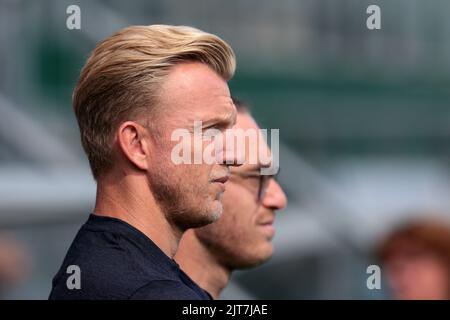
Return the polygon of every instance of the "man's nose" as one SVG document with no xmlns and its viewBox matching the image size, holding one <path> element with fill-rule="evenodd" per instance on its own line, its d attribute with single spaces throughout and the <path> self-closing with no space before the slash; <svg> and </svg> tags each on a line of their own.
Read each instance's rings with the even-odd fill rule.
<svg viewBox="0 0 450 320">
<path fill-rule="evenodd" d="M 275 210 L 279 210 L 285 208 L 287 204 L 287 199 L 285 194 L 281 187 L 276 180 L 272 179 L 271 179 L 268 186 L 263 199 L 262 200 L 262 204 L 266 207 Z"/>
<path fill-rule="evenodd" d="M 221 164 L 229 166 L 241 166 L 245 161 L 245 156 L 243 152 L 244 151 L 239 150 L 239 148 L 227 148 L 225 146 L 219 156 L 218 163 Z"/>
</svg>

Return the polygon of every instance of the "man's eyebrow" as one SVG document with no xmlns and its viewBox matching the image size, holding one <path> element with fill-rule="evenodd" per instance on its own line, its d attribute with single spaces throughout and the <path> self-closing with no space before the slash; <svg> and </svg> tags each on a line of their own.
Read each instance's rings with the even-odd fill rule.
<svg viewBox="0 0 450 320">
<path fill-rule="evenodd" d="M 225 112 L 217 115 L 203 122 L 205 127 L 214 124 L 222 124 L 227 125 L 234 126 L 236 122 L 237 113 L 235 109 L 231 109 L 227 112 Z"/>
<path fill-rule="evenodd" d="M 232 116 L 231 114 L 232 120 L 232 126 L 236 126 L 235 125 L 237 121 L 237 110 L 234 104 L 235 103 L 231 103 L 233 104 Z"/>
</svg>

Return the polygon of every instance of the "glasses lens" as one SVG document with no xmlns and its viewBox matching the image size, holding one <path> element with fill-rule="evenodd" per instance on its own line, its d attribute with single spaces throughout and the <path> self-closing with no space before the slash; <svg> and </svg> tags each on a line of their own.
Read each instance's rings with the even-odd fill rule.
<svg viewBox="0 0 450 320">
<path fill-rule="evenodd" d="M 262 201 L 264 197 L 269 184 L 271 179 L 277 180 L 277 175 L 278 177 L 279 169 L 278 172 L 276 174 L 272 175 L 260 175 L 260 186 L 258 196 L 259 203 L 260 202 Z"/>
<path fill-rule="evenodd" d="M 264 198 L 270 179 L 274 176 L 266 175 L 261 175 L 260 178 L 260 185 L 258 197 L 259 201 L 262 201 L 263 197 Z"/>
</svg>

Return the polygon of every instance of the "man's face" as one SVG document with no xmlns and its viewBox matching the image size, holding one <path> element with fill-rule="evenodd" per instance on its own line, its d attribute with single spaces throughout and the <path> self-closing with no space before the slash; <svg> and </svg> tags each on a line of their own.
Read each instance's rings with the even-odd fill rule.
<svg viewBox="0 0 450 320">
<path fill-rule="evenodd" d="M 231 269 L 239 269 L 251 267 L 259 264 L 271 257 L 273 250 L 272 241 L 275 231 L 273 224 L 276 210 L 284 208 L 287 202 L 284 192 L 274 179 L 269 179 L 266 191 L 262 198 L 258 200 L 259 182 L 259 177 L 246 176 L 250 173 L 259 173 L 260 165 L 248 163 L 250 148 L 246 148 L 246 163 L 240 167 L 232 168 L 232 172 L 243 174 L 232 174 L 223 197 L 224 214 L 218 221 L 210 225 L 194 230 L 195 234 L 202 243 L 209 248 L 222 264 Z M 234 129 L 253 130 L 260 130 L 251 116 L 245 113 L 239 113 Z M 264 142 L 255 150 L 259 153 L 269 151 L 267 146 Z"/>
<path fill-rule="evenodd" d="M 226 165 L 219 163 L 207 164 L 203 161 L 199 164 L 176 164 L 171 157 L 172 150 L 179 141 L 171 141 L 171 135 L 175 130 L 186 129 L 191 133 L 192 159 L 194 152 L 204 149 L 208 142 L 194 137 L 194 121 L 202 121 L 202 132 L 212 127 L 224 131 L 233 126 L 236 118 L 236 109 L 230 97 L 230 93 L 226 82 L 205 64 L 197 63 L 184 63 L 173 68 L 162 86 L 159 102 L 164 112 L 159 122 L 164 124 L 164 128 L 158 128 L 162 134 L 159 140 L 155 142 L 155 155 L 149 175 L 149 184 L 156 199 L 169 220 L 183 230 L 206 225 L 218 219 L 222 212 L 221 198 L 225 188 L 225 183 L 229 173 L 229 169 Z M 225 154 L 223 159 L 231 161 L 236 160 L 227 158 Z M 196 151 L 193 146 L 199 146 Z"/>
</svg>

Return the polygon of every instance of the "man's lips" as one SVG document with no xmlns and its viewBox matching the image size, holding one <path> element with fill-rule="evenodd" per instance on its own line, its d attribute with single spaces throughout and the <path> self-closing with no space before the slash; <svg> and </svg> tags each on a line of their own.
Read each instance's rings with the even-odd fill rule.
<svg viewBox="0 0 450 320">
<path fill-rule="evenodd" d="M 274 235 L 275 234 L 274 219 L 273 217 L 270 218 L 262 219 L 259 221 L 258 221 L 257 225 L 263 233 L 267 235 L 271 239 Z"/>
<path fill-rule="evenodd" d="M 218 178 L 212 180 L 212 182 L 217 182 L 225 184 L 229 179 L 229 178 L 228 174 L 227 176 L 225 176 Z"/>
<path fill-rule="evenodd" d="M 273 210 L 267 209 L 265 211 L 261 212 L 256 221 L 256 224 L 261 225 L 273 225 L 275 218 L 275 213 Z"/>
<path fill-rule="evenodd" d="M 226 186 L 225 188 L 225 184 L 229 179 L 229 175 L 226 175 L 221 177 L 212 179 L 211 182 L 216 184 L 220 187 L 221 191 L 221 192 L 225 192 Z"/>
<path fill-rule="evenodd" d="M 270 220 L 265 220 L 257 223 L 260 225 L 273 225 L 274 221 L 274 219 L 268 219 Z"/>
</svg>

